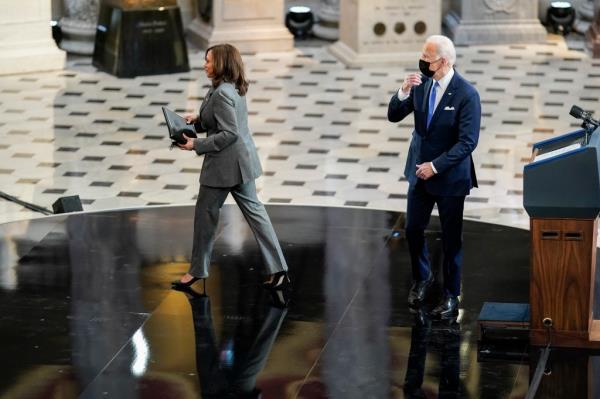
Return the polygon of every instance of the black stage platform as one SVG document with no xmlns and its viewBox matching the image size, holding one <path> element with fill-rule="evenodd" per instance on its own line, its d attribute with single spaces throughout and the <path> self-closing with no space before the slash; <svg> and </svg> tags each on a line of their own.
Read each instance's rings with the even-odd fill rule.
<svg viewBox="0 0 600 399">
<path fill-rule="evenodd" d="M 529 232 L 512 228 L 469 221 L 465 222 L 465 249 L 461 311 L 457 324 L 417 319 L 407 308 L 406 301 L 411 279 L 406 244 L 402 237 L 389 237 L 401 213 L 345 208 L 274 206 L 267 207 L 289 263 L 293 286 L 288 307 L 259 287 L 261 262 L 253 237 L 236 206 L 224 206 L 206 296 L 194 296 L 170 290 L 170 282 L 186 272 L 191 250 L 193 206 L 64 215 L 1 225 L 0 270 L 0 398 L 252 398 L 278 399 L 297 398 L 525 398 L 538 349 L 528 348 L 510 361 L 494 360 L 477 362 L 477 317 L 483 302 L 528 302 L 529 256 Z M 600 357 L 585 351 L 553 351 L 536 398 L 594 398 L 600 396 Z M 428 234 L 433 262 L 439 266 L 441 247 L 435 219 Z M 431 308 L 440 294 L 440 267 L 427 307 Z M 252 395 L 242 395 L 238 391 L 253 391 Z"/>
</svg>

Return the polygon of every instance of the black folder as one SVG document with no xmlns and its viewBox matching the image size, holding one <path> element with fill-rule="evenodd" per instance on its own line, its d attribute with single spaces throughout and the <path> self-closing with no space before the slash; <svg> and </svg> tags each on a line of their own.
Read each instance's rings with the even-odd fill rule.
<svg viewBox="0 0 600 399">
<path fill-rule="evenodd" d="M 189 137 L 195 138 L 197 137 L 196 133 L 192 124 L 187 124 L 184 118 L 172 111 L 165 107 L 162 107 L 163 114 L 168 128 L 169 137 L 172 141 L 172 145 L 179 144 L 185 144 L 187 140 L 183 137 L 183 133 L 184 134 Z"/>
</svg>

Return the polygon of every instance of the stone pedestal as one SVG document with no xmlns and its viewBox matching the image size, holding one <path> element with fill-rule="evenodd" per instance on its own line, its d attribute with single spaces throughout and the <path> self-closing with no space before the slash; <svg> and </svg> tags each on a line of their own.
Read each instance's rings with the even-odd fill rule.
<svg viewBox="0 0 600 399">
<path fill-rule="evenodd" d="M 94 50 L 94 44 L 99 6 L 99 0 L 63 0 L 63 8 L 65 15 L 60 19 L 59 24 L 62 34 L 62 39 L 60 43 L 61 48 L 70 53 L 85 55 L 92 55 Z"/>
<path fill-rule="evenodd" d="M 291 51 L 293 47 L 293 37 L 284 25 L 284 20 L 283 0 L 197 0 L 197 16 L 189 26 L 187 31 L 189 40 L 201 48 L 205 49 L 216 44 L 229 43 L 235 46 L 242 52 L 254 52 Z"/>
<path fill-rule="evenodd" d="M 339 36 L 340 4 L 340 0 L 321 0 L 319 8 L 317 12 L 317 17 L 318 21 L 313 28 L 313 34 L 320 38 L 328 40 L 337 40 Z"/>
<path fill-rule="evenodd" d="M 341 5 L 340 30 L 340 39 L 329 48 L 334 55 L 347 65 L 352 66 L 375 64 L 399 64 L 416 66 L 424 43 L 427 37 L 434 34 L 439 34 L 441 30 L 441 1 L 403 0 L 342 0 Z"/>
<path fill-rule="evenodd" d="M 538 18 L 538 0 L 464 0 L 444 18 L 444 24 L 449 30 L 456 45 L 475 44 L 537 43 L 544 42 L 547 34 L 545 29 L 541 24 Z"/>
<path fill-rule="evenodd" d="M 600 0 L 595 0 L 594 5 L 594 18 L 590 27 L 586 33 L 586 43 L 588 48 L 592 53 L 593 58 L 600 58 Z"/>
<path fill-rule="evenodd" d="M 130 6 L 124 2 L 120 3 L 103 2 L 100 9 L 93 61 L 93 65 L 102 70 L 120 77 L 131 77 L 147 75 L 174 73 L 189 71 L 187 49 L 184 37 L 179 7 L 175 5 L 165 6 L 160 5 Z"/>
<path fill-rule="evenodd" d="M 2 5 L 2 11 L 0 15 L 0 74 L 7 74 L 59 69 L 64 68 L 65 53 L 58 49 L 52 38 L 50 23 L 51 17 L 51 3 L 46 0 L 3 0 Z"/>
</svg>

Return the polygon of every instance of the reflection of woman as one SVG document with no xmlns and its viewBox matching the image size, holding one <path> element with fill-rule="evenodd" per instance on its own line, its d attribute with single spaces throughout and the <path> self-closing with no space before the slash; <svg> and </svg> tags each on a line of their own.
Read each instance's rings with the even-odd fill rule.
<svg viewBox="0 0 600 399">
<path fill-rule="evenodd" d="M 268 278 L 264 284 L 270 288 L 279 288 L 289 281 L 287 274 L 287 265 L 268 215 L 256 194 L 255 180 L 262 172 L 257 152 L 248 127 L 246 97 L 248 87 L 240 54 L 236 48 L 227 44 L 212 46 L 206 51 L 204 68 L 208 78 L 212 80 L 212 86 L 206 95 L 197 115 L 186 115 L 187 123 L 193 123 L 197 132 L 207 132 L 207 137 L 192 139 L 186 136 L 187 143 L 178 147 L 184 150 L 195 150 L 198 155 L 205 155 L 200 177 L 200 188 L 195 210 L 193 250 L 190 271 L 178 281 L 173 282 L 173 288 L 183 288 L 191 286 L 196 280 L 208 278 L 208 271 L 220 209 L 229 193 L 233 196 L 254 234 L 263 257 Z"/>
<path fill-rule="evenodd" d="M 261 318 L 260 323 L 248 323 L 247 319 L 254 317 L 243 313 L 241 318 L 235 321 L 235 333 L 233 337 L 224 337 L 224 344 L 218 345 L 215 335 L 211 312 L 210 301 L 207 296 L 194 294 L 188 290 L 188 296 L 192 310 L 196 345 L 196 361 L 203 399 L 255 399 L 260 397 L 261 392 L 256 386 L 256 380 L 259 373 L 263 370 L 287 312 L 287 308 L 279 306 L 272 301 L 267 308 L 267 314 Z M 255 314 L 257 309 L 251 308 L 251 313 Z"/>
</svg>

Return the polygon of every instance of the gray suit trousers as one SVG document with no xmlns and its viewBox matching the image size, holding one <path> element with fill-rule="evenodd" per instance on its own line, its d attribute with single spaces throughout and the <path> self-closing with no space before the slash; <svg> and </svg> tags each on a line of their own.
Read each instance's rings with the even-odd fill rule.
<svg viewBox="0 0 600 399">
<path fill-rule="evenodd" d="M 257 242 L 263 258 L 265 269 L 265 274 L 271 274 L 282 271 L 287 271 L 288 268 L 279 243 L 269 217 L 264 206 L 257 197 L 254 179 L 246 183 L 224 188 L 201 185 L 195 208 L 194 231 L 192 257 L 189 273 L 194 277 L 207 278 L 220 210 L 228 194 L 231 193 L 249 225 Z"/>
</svg>

